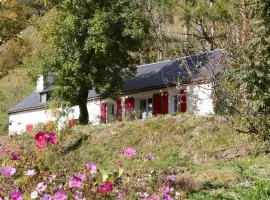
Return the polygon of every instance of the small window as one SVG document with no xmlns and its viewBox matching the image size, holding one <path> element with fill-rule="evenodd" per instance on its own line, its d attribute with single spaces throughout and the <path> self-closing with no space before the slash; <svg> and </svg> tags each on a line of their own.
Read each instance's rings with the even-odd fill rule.
<svg viewBox="0 0 270 200">
<path fill-rule="evenodd" d="M 46 93 L 42 93 L 41 95 L 40 93 L 40 101 L 41 103 L 45 103 L 47 100 L 47 94 Z"/>
</svg>

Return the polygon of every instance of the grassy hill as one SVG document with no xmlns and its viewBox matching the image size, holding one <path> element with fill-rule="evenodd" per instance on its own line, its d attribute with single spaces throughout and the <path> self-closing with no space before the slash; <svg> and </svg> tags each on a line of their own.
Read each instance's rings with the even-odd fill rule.
<svg viewBox="0 0 270 200">
<path fill-rule="evenodd" d="M 70 196 L 74 195 L 75 189 L 69 187 L 68 181 L 73 174 L 82 171 L 86 174 L 85 164 L 91 162 L 96 164 L 100 176 L 88 177 L 78 191 L 83 192 L 87 199 L 122 199 L 115 196 L 123 195 L 123 199 L 148 199 L 139 195 L 146 193 L 150 195 L 155 194 L 162 197 L 162 187 L 169 186 L 174 189 L 169 194 L 176 199 L 270 199 L 270 193 L 270 159 L 267 153 L 268 149 L 267 144 L 249 135 L 235 132 L 223 117 L 201 117 L 184 114 L 175 116 L 170 115 L 139 121 L 127 121 L 105 125 L 91 126 L 78 126 L 58 132 L 58 145 L 49 146 L 43 151 L 38 150 L 31 134 L 11 139 L 9 144 L 14 148 L 21 149 L 22 142 L 25 147 L 21 151 L 22 161 L 11 161 L 6 157 L 4 163 L 16 166 L 19 174 L 30 168 L 34 168 L 38 173 L 35 177 L 30 179 L 17 177 L 14 182 L 25 190 L 25 197 L 29 197 L 36 185 L 51 174 L 57 174 L 58 178 L 55 184 L 61 184 L 64 191 Z M 112 181 L 114 189 L 112 193 L 105 195 L 96 195 L 96 189 L 102 182 L 100 177 L 104 177 L 104 173 Z M 136 149 L 136 156 L 132 157 L 124 156 L 122 150 L 128 147 Z M 118 173 L 115 163 L 120 160 L 123 162 L 123 171 Z M 48 186 L 47 192 L 54 193 L 52 186 Z M 0 175 L 0 182 L 4 180 Z M 149 159 L 149 153 L 153 159 Z M 112 177 L 118 174 L 117 178 Z"/>
<path fill-rule="evenodd" d="M 8 119 L 7 110 L 12 106 L 17 103 L 33 91 L 33 85 L 32 85 L 30 80 L 27 76 L 27 70 L 24 68 L 18 68 L 9 72 L 9 74 L 0 79 L 0 135 L 7 134 L 5 131 L 6 131 L 6 125 L 8 121 Z"/>
</svg>

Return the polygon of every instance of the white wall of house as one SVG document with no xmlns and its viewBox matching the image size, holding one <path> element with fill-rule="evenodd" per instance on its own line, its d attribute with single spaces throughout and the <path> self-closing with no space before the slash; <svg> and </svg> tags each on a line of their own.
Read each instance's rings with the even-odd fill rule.
<svg viewBox="0 0 270 200">
<path fill-rule="evenodd" d="M 11 125 L 9 127 L 9 132 L 11 133 L 15 133 L 19 134 L 26 131 L 26 125 L 30 124 L 34 124 L 43 123 L 47 122 L 51 120 L 55 120 L 55 119 L 49 111 L 42 109 L 44 110 L 37 110 L 27 111 L 16 113 L 10 114 L 9 117 L 9 121 Z"/>
<path fill-rule="evenodd" d="M 199 84 L 197 85 L 191 85 L 187 86 L 187 110 L 188 112 L 192 112 L 201 115 L 207 115 L 214 114 L 214 110 L 213 99 L 211 98 L 213 90 L 212 85 L 213 84 Z"/>
<path fill-rule="evenodd" d="M 14 133 L 19 134 L 26 131 L 26 125 L 33 124 L 34 126 L 40 123 L 46 123 L 50 121 L 55 121 L 58 117 L 49 110 L 43 109 L 36 109 L 38 110 L 25 111 L 23 112 L 13 113 L 9 115 L 9 123 L 10 121 L 9 131 L 11 134 Z M 89 114 L 89 121 L 93 124 L 98 124 L 100 120 L 100 101 L 101 100 L 97 99 L 96 100 L 92 100 L 88 101 L 87 105 Z M 60 128 L 66 125 L 68 120 L 74 119 L 78 119 L 79 117 L 79 106 L 75 106 L 71 108 L 70 108 L 68 112 L 67 113 L 67 117 L 59 117 L 58 122 L 58 127 Z"/>
<path fill-rule="evenodd" d="M 201 115 L 205 115 L 214 114 L 213 104 L 213 100 L 211 99 L 212 91 L 212 84 L 201 84 L 199 85 L 190 85 L 186 86 L 187 96 L 187 112 L 189 112 Z M 14 113 L 9 115 L 9 121 L 11 124 L 9 127 L 9 131 L 12 133 L 20 133 L 26 131 L 26 125 L 31 124 L 35 125 L 39 123 L 45 123 L 49 121 L 53 121 L 57 119 L 50 111 L 42 109 L 44 110 L 23 111 L 25 112 Z M 154 93 L 167 92 L 168 94 L 168 113 L 172 113 L 175 112 L 175 105 L 174 96 L 179 94 L 179 90 L 176 89 L 176 87 L 171 87 L 167 88 L 136 93 L 131 94 L 123 96 L 122 95 L 122 99 L 133 97 L 135 100 L 135 110 L 138 111 L 140 110 L 140 100 L 152 98 Z M 115 112 L 116 114 L 116 102 L 111 99 L 99 100 L 101 99 L 93 99 L 88 101 L 87 106 L 89 114 L 89 120 L 91 124 L 99 124 L 100 122 L 101 109 L 100 106 L 102 102 L 106 102 L 109 105 L 114 105 Z M 60 119 L 59 124 L 60 127 L 67 123 L 65 121 L 72 119 L 79 119 L 79 106 L 75 106 L 70 109 L 68 113 L 68 117 L 64 117 Z M 152 115 L 151 111 L 150 113 L 142 113 L 144 118 L 148 117 Z M 109 114 L 108 110 L 106 114 Z M 106 107 L 109 109 L 109 106 Z"/>
</svg>

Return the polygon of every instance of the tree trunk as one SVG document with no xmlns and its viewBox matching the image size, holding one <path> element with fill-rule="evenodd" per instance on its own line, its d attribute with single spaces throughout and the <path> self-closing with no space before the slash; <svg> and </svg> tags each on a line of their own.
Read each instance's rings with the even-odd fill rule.
<svg viewBox="0 0 270 200">
<path fill-rule="evenodd" d="M 85 91 L 81 91 L 79 96 L 78 103 L 80 112 L 79 119 L 79 123 L 84 125 L 87 124 L 88 124 L 89 120 L 89 116 L 87 106 L 88 90 L 83 90 Z"/>
<path fill-rule="evenodd" d="M 79 123 L 84 125 L 87 124 L 88 124 L 89 120 L 89 116 L 87 106 L 87 101 L 83 103 L 80 103 L 79 106 L 80 113 L 79 118 Z"/>
</svg>

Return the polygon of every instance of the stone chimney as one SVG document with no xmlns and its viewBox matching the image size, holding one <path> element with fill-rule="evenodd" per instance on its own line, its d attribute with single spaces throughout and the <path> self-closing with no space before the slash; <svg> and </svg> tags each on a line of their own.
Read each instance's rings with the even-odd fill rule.
<svg viewBox="0 0 270 200">
<path fill-rule="evenodd" d="M 43 91 L 45 89 L 45 85 L 44 76 L 43 75 L 39 75 L 38 79 L 37 80 L 36 91 Z"/>
</svg>

